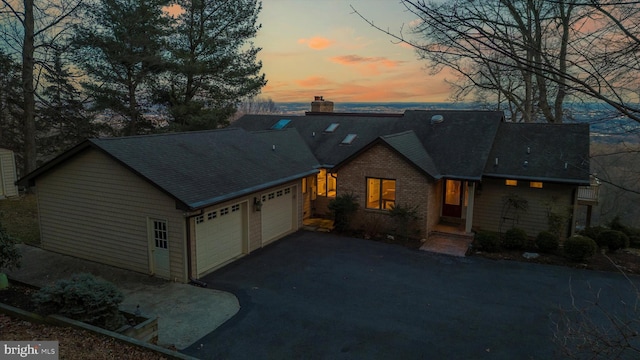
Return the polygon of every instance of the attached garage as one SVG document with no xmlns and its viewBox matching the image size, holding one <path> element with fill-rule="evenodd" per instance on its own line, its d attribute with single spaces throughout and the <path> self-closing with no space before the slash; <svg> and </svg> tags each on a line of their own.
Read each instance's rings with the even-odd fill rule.
<svg viewBox="0 0 640 360">
<path fill-rule="evenodd" d="M 231 261 L 247 252 L 246 222 L 246 203 L 239 203 L 209 211 L 195 218 L 196 270 L 199 277 Z"/>
<path fill-rule="evenodd" d="M 266 244 L 293 230 L 296 223 L 297 207 L 294 196 L 294 187 L 287 187 L 266 193 L 262 195 L 262 228 L 262 244 Z"/>
</svg>

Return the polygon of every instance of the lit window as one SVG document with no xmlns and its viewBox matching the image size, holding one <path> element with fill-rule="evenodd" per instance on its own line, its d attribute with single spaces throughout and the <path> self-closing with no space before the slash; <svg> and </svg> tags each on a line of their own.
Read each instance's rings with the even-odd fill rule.
<svg viewBox="0 0 640 360">
<path fill-rule="evenodd" d="M 331 133 L 335 131 L 339 125 L 339 123 L 331 123 L 324 131 L 324 132 Z"/>
<path fill-rule="evenodd" d="M 337 174 L 333 173 L 328 173 L 325 169 L 321 169 L 317 176 L 317 195 L 321 196 L 332 197 L 336 197 L 337 185 Z"/>
<path fill-rule="evenodd" d="M 307 193 L 307 178 L 302 178 L 302 192 L 303 194 Z"/>
<path fill-rule="evenodd" d="M 539 188 L 539 189 L 543 188 L 543 183 L 541 182 L 530 182 L 530 187 L 533 188 Z"/>
<path fill-rule="evenodd" d="M 518 183 L 517 180 L 514 180 L 508 179 L 505 181 L 505 185 L 510 186 L 517 186 Z"/>
<path fill-rule="evenodd" d="M 367 195 L 366 208 L 388 210 L 392 209 L 395 204 L 396 196 L 395 197 L 396 185 L 396 180 L 373 178 L 367 178 Z"/>
<path fill-rule="evenodd" d="M 291 121 L 292 120 L 286 119 L 281 119 L 270 128 L 273 130 L 280 130 L 285 128 Z"/>
</svg>

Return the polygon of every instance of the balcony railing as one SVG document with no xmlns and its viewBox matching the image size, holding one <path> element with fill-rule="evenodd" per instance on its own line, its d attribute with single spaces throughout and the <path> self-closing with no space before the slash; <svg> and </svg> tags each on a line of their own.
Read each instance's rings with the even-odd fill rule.
<svg viewBox="0 0 640 360">
<path fill-rule="evenodd" d="M 590 186 L 580 186 L 578 189 L 577 199 L 579 203 L 586 204 L 597 204 L 599 196 L 599 184 L 594 184 Z"/>
</svg>

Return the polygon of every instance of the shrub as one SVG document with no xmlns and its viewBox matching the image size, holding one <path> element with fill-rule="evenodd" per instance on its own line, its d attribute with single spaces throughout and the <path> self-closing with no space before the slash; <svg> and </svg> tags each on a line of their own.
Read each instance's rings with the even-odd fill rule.
<svg viewBox="0 0 640 360">
<path fill-rule="evenodd" d="M 590 238 L 594 240 L 596 240 L 599 234 L 603 231 L 607 230 L 607 229 L 601 226 L 597 226 L 595 227 L 588 227 L 579 232 L 579 235 L 582 235 Z"/>
<path fill-rule="evenodd" d="M 577 261 L 583 261 L 593 256 L 596 252 L 598 248 L 596 242 L 592 239 L 588 237 L 580 235 L 575 235 L 570 237 L 564 241 L 564 252 L 565 256 L 572 260 Z"/>
<path fill-rule="evenodd" d="M 418 237 L 420 233 L 420 230 L 417 223 L 419 218 L 417 214 L 417 206 L 413 207 L 398 205 L 393 206 L 389 212 L 389 214 L 395 226 L 394 235 L 405 241 L 412 237 Z"/>
<path fill-rule="evenodd" d="M 63 279 L 50 286 L 44 287 L 33 295 L 33 301 L 43 315 L 58 314 L 90 324 L 112 330 L 116 329 L 122 325 L 123 319 L 119 311 L 119 306 L 123 299 L 123 294 L 110 282 L 98 279 L 90 274 L 73 274 L 69 279 Z"/>
<path fill-rule="evenodd" d="M 0 223 L 0 270 L 5 269 L 11 270 L 11 269 L 20 267 L 21 254 L 16 247 L 17 239 L 9 235 L 2 225 Z"/>
<path fill-rule="evenodd" d="M 333 199 L 329 202 L 328 207 L 333 216 L 334 222 L 334 227 L 339 231 L 347 231 L 350 227 L 351 219 L 359 207 L 357 200 L 357 196 L 352 194 L 343 194 Z"/>
<path fill-rule="evenodd" d="M 512 228 L 507 230 L 504 236 L 502 245 L 507 249 L 522 249 L 526 242 L 527 238 L 527 234 L 523 229 L 519 228 Z"/>
<path fill-rule="evenodd" d="M 606 230 L 601 232 L 598 236 L 597 241 L 598 245 L 603 247 L 607 246 L 611 252 L 615 252 L 619 249 L 625 248 L 629 246 L 629 239 L 627 235 L 621 231 L 615 230 Z"/>
<path fill-rule="evenodd" d="M 485 231 L 480 231 L 475 234 L 474 239 L 480 249 L 487 252 L 495 252 L 500 250 L 500 240 L 498 234 L 493 232 Z"/>
<path fill-rule="evenodd" d="M 556 250 L 559 246 L 559 237 L 554 233 L 547 231 L 543 231 L 545 232 L 540 232 L 537 236 L 535 240 L 536 245 L 540 251 L 546 253 L 550 253 Z"/>
<path fill-rule="evenodd" d="M 630 244 L 629 246 L 633 248 L 640 248 L 640 235 L 632 235 L 630 236 L 629 237 Z"/>
</svg>

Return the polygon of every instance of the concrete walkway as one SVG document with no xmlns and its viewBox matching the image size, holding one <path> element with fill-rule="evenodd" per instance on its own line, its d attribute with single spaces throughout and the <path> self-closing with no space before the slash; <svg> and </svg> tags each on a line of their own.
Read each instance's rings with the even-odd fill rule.
<svg viewBox="0 0 640 360">
<path fill-rule="evenodd" d="M 143 315 L 158 317 L 158 345 L 168 347 L 172 345 L 181 350 L 189 346 L 224 323 L 236 314 L 240 308 L 237 298 L 232 294 L 222 291 L 166 281 L 142 274 L 43 250 L 36 247 L 21 244 L 17 246 L 22 254 L 22 265 L 20 269 L 6 272 L 10 278 L 39 287 L 47 286 L 62 278 L 66 278 L 76 273 L 90 273 L 113 283 L 124 293 L 124 299 L 120 309 L 134 313 L 138 304 Z"/>
</svg>

